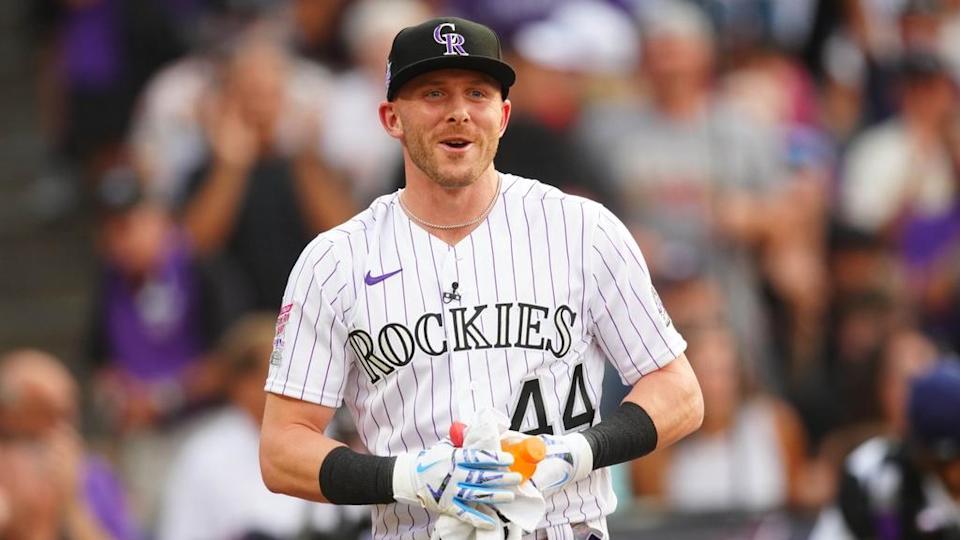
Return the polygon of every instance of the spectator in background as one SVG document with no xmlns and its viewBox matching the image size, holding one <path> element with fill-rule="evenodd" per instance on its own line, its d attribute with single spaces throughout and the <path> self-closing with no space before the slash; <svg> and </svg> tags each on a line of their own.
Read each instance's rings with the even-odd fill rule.
<svg viewBox="0 0 960 540">
<path fill-rule="evenodd" d="M 769 226 L 769 243 L 760 255 L 764 274 L 774 293 L 770 312 L 779 348 L 790 361 L 787 379 L 792 380 L 801 373 L 814 368 L 823 345 L 822 317 L 827 307 L 828 287 L 825 256 L 829 195 L 835 164 L 835 150 L 827 136 L 819 129 L 816 111 L 816 92 L 811 79 L 797 62 L 784 53 L 768 47 L 758 46 L 743 52 L 736 67 L 725 76 L 722 86 L 723 96 L 737 109 L 745 113 L 779 140 L 784 150 L 785 171 L 784 193 Z"/>
<path fill-rule="evenodd" d="M 948 65 L 954 80 L 960 80 L 960 1 L 956 0 L 943 0 L 943 7 L 942 24 L 937 35 L 937 50 L 940 51 Z"/>
<path fill-rule="evenodd" d="M 908 432 L 909 424 L 907 416 L 907 407 L 910 383 L 918 376 L 928 371 L 935 363 L 940 354 L 936 346 L 929 338 L 913 329 L 906 328 L 893 333 L 887 341 L 879 370 L 876 388 L 883 422 L 883 435 L 902 436 Z"/>
<path fill-rule="evenodd" d="M 911 327 L 911 317 L 903 303 L 904 293 L 902 274 L 893 251 L 874 236 L 842 226 L 832 227 L 828 245 L 828 277 L 829 281 L 828 308 L 820 326 L 825 337 L 820 360 L 794 378 L 791 398 L 801 411 L 816 447 L 827 437 L 837 439 L 833 431 L 867 423 L 875 425 L 880 416 L 880 408 L 874 391 L 886 343 L 890 338 Z M 824 451 L 829 459 L 836 459 L 851 448 L 845 442 L 838 451 Z M 863 436 L 844 437 L 855 444 L 863 441 Z"/>
<path fill-rule="evenodd" d="M 890 120 L 865 132 L 853 142 L 845 164 L 841 187 L 841 218 L 849 225 L 879 236 L 894 246 L 904 270 L 910 301 L 923 319 L 924 327 L 943 340 L 954 340 L 960 328 L 960 312 L 955 303 L 958 293 L 956 278 L 960 273 L 957 255 L 960 251 L 960 194 L 956 164 L 960 155 L 960 126 L 955 118 L 958 111 L 954 84 L 941 59 L 932 53 L 915 51 L 904 57 L 900 76 L 902 92 L 900 113 Z"/>
<path fill-rule="evenodd" d="M 137 167 L 145 176 L 147 193 L 173 205 L 183 200 L 188 192 L 191 175 L 210 158 L 211 146 L 205 123 L 210 101 L 219 99 L 220 86 L 227 67 L 246 47 L 259 40 L 275 40 L 279 49 L 288 29 L 275 11 L 254 3 L 243 8 L 223 9 L 206 15 L 204 26 L 208 27 L 194 52 L 164 67 L 151 78 L 139 99 L 139 105 L 129 136 Z M 322 109 L 327 99 L 329 73 L 325 67 L 296 56 L 289 56 L 284 49 L 281 55 L 289 66 L 284 69 L 276 133 L 278 151 L 288 154 L 319 135 L 305 126 L 323 116 Z"/>
<path fill-rule="evenodd" d="M 125 503 L 125 496 L 121 483 L 105 460 L 88 452 L 77 428 L 79 405 L 79 390 L 73 377 L 57 359 L 41 351 L 22 349 L 9 352 L 0 358 L 0 495 L 7 508 L 6 520 L 0 516 L 0 535 L 11 540 L 133 540 L 140 537 Z"/>
<path fill-rule="evenodd" d="M 682 512 L 705 512 L 766 511 L 784 508 L 803 509 L 816 508 L 826 500 L 831 486 L 827 472 L 808 463 L 806 436 L 798 415 L 787 403 L 755 389 L 738 357 L 738 345 L 729 328 L 721 321 L 713 320 L 686 327 L 693 367 L 703 384 L 705 416 L 702 428 L 689 439 L 635 462 L 633 473 L 635 494 L 650 497 L 672 510 Z"/>
<path fill-rule="evenodd" d="M 350 38 L 344 35 L 345 14 L 352 2 L 348 0 L 290 0 L 280 4 L 288 17 L 290 22 L 297 54 L 338 71 L 350 67 L 350 57 L 345 41 Z M 278 4 L 274 3 L 272 7 L 276 8 Z M 266 7 L 271 7 L 269 1 Z"/>
<path fill-rule="evenodd" d="M 852 144 L 844 165 L 840 204 L 841 216 L 845 223 L 865 231 L 893 239 L 907 214 L 932 217 L 945 215 L 953 210 L 958 195 L 947 137 L 956 109 L 953 85 L 940 58 L 930 53 L 915 51 L 904 58 L 900 71 L 901 104 L 899 114 L 892 119 L 865 132 Z"/>
<path fill-rule="evenodd" d="M 218 316 L 212 309 L 214 304 L 183 230 L 177 226 L 168 209 L 154 201 L 143 197 L 138 179 L 132 169 L 117 167 L 105 174 L 97 189 L 99 217 L 99 237 L 103 266 L 93 322 L 91 355 L 96 369 L 96 398 L 98 409 L 112 432 L 121 434 L 153 427 L 212 397 L 216 384 L 214 374 L 204 361 L 204 355 L 218 332 Z"/>
<path fill-rule="evenodd" d="M 265 400 L 262 381 L 266 378 L 275 331 L 275 314 L 249 314 L 232 326 L 225 335 L 218 356 L 225 377 L 226 405 L 212 417 L 205 420 L 184 443 L 166 479 L 162 515 L 157 530 L 157 540 L 215 540 L 231 538 L 266 539 L 299 538 L 348 540 L 357 536 L 367 509 L 359 508 L 358 512 L 325 504 L 318 504 L 268 491 L 261 480 L 258 463 L 259 431 Z"/>
<path fill-rule="evenodd" d="M 846 460 L 836 503 L 822 512 L 811 536 L 813 540 L 842 540 L 855 538 L 898 539 L 951 539 L 960 537 L 960 366 L 955 359 L 946 359 L 916 378 L 910 385 L 909 400 L 906 407 L 909 429 L 903 436 L 892 438 L 873 438 L 859 446 Z"/>
<path fill-rule="evenodd" d="M 939 54 L 950 54 L 950 47 L 946 45 L 944 27 L 948 19 L 947 2 L 943 0 L 848 0 L 841 3 L 842 24 L 831 32 L 825 43 L 824 60 L 831 76 L 848 84 L 856 84 L 862 101 L 859 127 L 872 126 L 888 119 L 898 111 L 899 98 L 897 85 L 898 75 L 905 54 L 918 50 Z M 847 67 L 847 73 L 842 72 L 843 67 Z"/>
<path fill-rule="evenodd" d="M 355 211 L 347 188 L 319 156 L 319 118 L 308 104 L 323 99 L 322 95 L 309 96 L 310 101 L 300 101 L 290 95 L 299 68 L 269 27 L 256 27 L 243 37 L 202 104 L 201 115 L 209 150 L 205 164 L 196 171 L 181 206 L 183 222 L 197 256 L 218 260 L 223 270 L 216 280 L 229 288 L 230 298 L 237 302 L 234 314 L 250 309 L 274 309 L 282 295 L 288 274 L 303 247 L 315 234 L 347 219 Z"/>
<path fill-rule="evenodd" d="M 719 281 L 736 335 L 743 345 L 743 358 L 768 384 L 779 385 L 776 366 L 771 363 L 769 333 L 760 294 L 760 272 L 756 253 L 769 241 L 784 192 L 783 152 L 778 140 L 718 99 L 712 90 L 713 64 L 713 36 L 707 16 L 691 4 L 674 0 L 658 4 L 641 27 L 644 72 L 649 89 L 649 102 L 633 107 L 618 105 L 592 111 L 582 134 L 613 168 L 611 190 L 621 209 L 620 216 L 633 232 L 652 269 L 655 281 L 680 283 L 704 275 Z"/>
<path fill-rule="evenodd" d="M 635 72 L 638 40 L 634 26 L 627 12 L 595 0 L 577 0 L 560 5 L 545 19 L 521 25 L 514 34 L 509 62 L 518 73 L 519 83 L 511 90 L 510 99 L 514 106 L 510 126 L 501 139 L 496 159 L 499 167 L 525 177 L 538 178 L 565 191 L 596 200 L 616 208 L 615 201 L 609 192 L 608 172 L 590 146 L 577 139 L 576 133 L 592 78 L 601 78 L 612 83 L 615 75 Z"/>
<path fill-rule="evenodd" d="M 396 188 L 396 176 L 402 162 L 401 150 L 383 130 L 376 112 L 383 97 L 386 66 L 385 62 L 394 36 L 404 27 L 417 24 L 431 17 L 423 2 L 412 0 L 362 0 L 352 4 L 348 9 L 344 21 L 344 34 L 354 67 L 336 76 L 332 80 L 329 97 L 324 104 L 321 141 L 321 152 L 335 168 L 346 175 L 356 208 L 366 207 L 377 197 Z"/>
<path fill-rule="evenodd" d="M 879 331 L 885 335 L 871 337 L 879 343 L 877 351 L 864 350 L 868 355 L 855 364 L 849 357 L 845 358 L 846 365 L 838 366 L 831 376 L 820 381 L 821 386 L 811 399 L 819 402 L 820 409 L 813 415 L 828 419 L 829 431 L 817 443 L 817 461 L 838 476 L 843 459 L 856 447 L 872 437 L 901 438 L 907 433 L 906 407 L 909 385 L 914 378 L 930 369 L 940 354 L 936 346 L 924 335 L 909 327 L 891 329 L 882 327 L 871 329 L 862 327 L 851 332 L 860 334 L 861 346 L 871 346 L 869 333 Z"/>
<path fill-rule="evenodd" d="M 151 524 L 158 494 L 156 478 L 163 475 L 177 441 L 182 438 L 192 414 L 217 398 L 217 374 L 206 358 L 207 350 L 219 332 L 221 315 L 217 312 L 213 289 L 197 261 L 183 228 L 177 224 L 166 205 L 142 195 L 138 176 L 130 169 L 120 165 L 104 174 L 96 191 L 99 214 L 98 236 L 102 265 L 92 321 L 93 406 L 98 427 L 117 447 L 118 460 L 130 489 L 132 506 L 142 521 Z"/>
<path fill-rule="evenodd" d="M 40 77 L 40 111 L 43 126 L 56 157 L 65 159 L 82 174 L 90 163 L 122 143 L 136 98 L 143 85 L 156 68 L 183 53 L 185 49 L 187 21 L 198 10 L 199 0 L 168 1 L 152 0 L 39 0 L 28 3 L 33 23 L 41 40 Z"/>
<path fill-rule="evenodd" d="M 203 161 L 206 150 L 200 116 L 200 103 L 202 97 L 212 83 L 219 63 L 225 53 L 219 50 L 203 50 L 189 55 L 160 69 L 148 82 L 139 98 L 139 105 L 133 117 L 128 139 L 136 166 L 144 175 L 144 187 L 150 197 L 171 205 L 184 193 L 189 176 Z"/>
</svg>

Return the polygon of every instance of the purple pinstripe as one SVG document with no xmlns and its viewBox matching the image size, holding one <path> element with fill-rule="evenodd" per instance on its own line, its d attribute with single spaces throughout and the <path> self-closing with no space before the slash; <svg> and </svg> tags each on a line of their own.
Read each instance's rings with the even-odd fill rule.
<svg viewBox="0 0 960 540">
<path fill-rule="evenodd" d="M 395 254 L 397 258 L 397 265 L 401 265 L 399 245 L 397 237 L 397 221 L 399 214 L 396 210 L 395 204 L 391 204 L 392 224 L 392 230 L 394 242 Z M 406 287 L 402 285 L 401 290 L 403 300 L 404 312 L 404 323 L 409 326 L 409 306 L 406 295 Z M 414 412 L 416 409 L 416 395 L 419 395 L 419 381 L 416 368 L 412 372 L 415 384 Z M 426 448 L 426 443 L 419 429 L 418 422 L 414 419 L 413 425 L 421 444 L 421 448 Z M 400 279 L 403 280 L 402 274 Z"/>
<path fill-rule="evenodd" d="M 413 253 L 417 275 L 417 279 L 420 289 L 420 294 L 422 302 L 422 309 L 425 313 L 427 309 L 423 288 L 419 262 L 419 258 L 416 253 L 416 243 L 413 237 L 413 229 L 411 220 L 407 220 L 408 227 L 411 243 L 411 249 Z M 431 397 L 430 408 L 431 406 L 431 418 L 436 438 L 438 440 L 442 439 L 436 424 L 436 418 L 434 406 L 434 401 Z M 431 377 L 430 376 L 431 390 L 431 396 L 436 395 L 434 383 L 435 379 L 433 369 L 432 357 L 429 362 Z"/>
<path fill-rule="evenodd" d="M 367 384 L 365 379 L 361 375 L 360 370 L 355 369 L 354 372 L 356 376 L 356 394 L 354 400 L 354 404 L 361 415 L 366 409 L 366 405 L 361 401 L 359 397 L 361 386 Z M 358 432 L 366 448 L 371 448 L 370 440 L 366 433 L 365 425 L 360 425 Z M 353 276 L 354 298 L 355 302 L 359 299 L 358 293 L 356 276 L 357 272 L 355 270 L 350 274 Z M 351 254 L 351 260 L 356 260 L 352 238 L 348 232 L 347 239 Z M 375 417 L 373 422 L 377 423 Z M 361 225 L 364 223 L 361 221 Z"/>
<path fill-rule="evenodd" d="M 612 358 L 614 357 L 610 348 L 603 337 L 602 333 L 597 332 L 593 335 L 597 338 L 602 349 L 608 358 Z M 592 323 L 594 327 L 599 327 L 595 316 L 589 308 L 587 312 L 591 319 Z"/>
<path fill-rule="evenodd" d="M 658 324 L 656 322 L 652 317 L 647 307 L 633 286 L 633 282 L 628 279 L 628 283 L 635 297 L 640 303 L 651 324 L 664 344 L 674 357 L 678 356 L 673 350 L 663 335 Z M 598 227 L 604 235 L 611 246 L 625 264 L 628 264 L 625 258 L 612 240 L 607 232 L 602 225 L 598 225 Z M 638 267 L 643 271 L 643 265 L 637 260 Z"/>
<path fill-rule="evenodd" d="M 391 429 L 388 439 L 388 451 L 393 454 L 392 441 L 395 435 L 397 426 L 393 421 L 389 412 L 389 408 L 385 401 L 385 393 L 381 392 L 380 396 L 388 422 L 390 423 Z M 384 323 L 391 321 L 389 313 L 386 290 L 388 285 L 386 281 L 381 281 L 384 304 Z M 405 423 L 406 419 L 405 408 L 405 397 L 402 389 L 402 385 L 396 383 L 395 387 L 399 395 L 401 403 L 401 417 Z M 396 534 L 399 535 L 400 525 L 401 520 L 397 509 L 397 505 L 393 505 L 392 507 L 396 520 Z M 398 435 L 404 452 L 409 452 L 409 447 L 403 435 L 402 425 Z M 381 274 L 385 271 L 383 261 L 383 249 L 378 249 Z M 400 279 L 401 290 L 404 291 L 403 282 L 403 276 L 401 272 Z M 407 510 L 412 522 L 413 518 L 412 513 L 407 505 Z M 403 314 L 406 319 L 406 307 Z M 391 205 L 386 205 L 389 212 Z M 368 308 L 368 322 L 370 316 Z M 400 373 L 397 373 L 396 377 L 400 377 Z M 371 323 L 368 328 L 373 328 Z M 384 219 L 385 223 L 389 220 Z"/>
<path fill-rule="evenodd" d="M 374 445 L 375 449 L 380 447 L 380 434 L 385 433 L 385 431 L 376 417 L 374 405 L 374 399 L 376 396 L 375 388 L 365 381 L 363 382 L 372 388 L 368 390 L 365 408 L 369 411 L 369 415 L 377 427 Z M 371 313 L 369 302 L 369 287 L 362 287 L 365 302 L 368 328 L 372 328 Z M 362 222 L 363 228 L 363 233 L 365 253 L 370 253 L 369 242 L 367 236 L 367 231 L 366 224 Z"/>
<path fill-rule="evenodd" d="M 607 305 L 607 300 L 600 289 L 596 275 L 594 273 L 593 277 L 595 282 L 597 282 L 597 291 L 604 304 L 604 310 L 606 311 L 609 323 L 614 329 L 628 358 L 638 373 L 642 372 L 634 360 L 629 348 L 627 347 L 624 339 L 619 327 L 616 323 Z M 648 349 L 647 353 L 650 354 Z"/>
<path fill-rule="evenodd" d="M 305 372 L 303 385 L 300 398 L 302 399 L 306 389 L 310 371 L 319 334 L 314 330 L 314 338 L 308 358 L 308 363 Z M 319 287 L 322 290 L 331 277 L 335 274 L 340 262 L 337 261 L 332 271 L 324 280 Z M 315 327 L 320 321 L 320 317 L 324 303 L 322 302 L 318 302 L 317 313 Z M 332 340 L 332 330 L 335 317 L 331 317 L 331 330 L 330 334 Z M 328 360 L 328 368 L 330 364 Z"/>
<path fill-rule="evenodd" d="M 567 233 L 568 224 L 565 210 L 567 197 L 563 196 L 560 200 L 559 205 L 561 212 L 563 224 L 564 243 L 567 263 L 568 261 L 567 272 L 567 297 L 566 302 L 569 306 L 572 286 L 571 278 L 572 270 L 570 263 L 568 231 Z M 567 501 L 567 507 L 561 513 L 566 519 L 570 519 L 567 513 L 571 508 L 571 502 L 568 495 L 565 494 Z M 544 218 L 546 221 L 546 211 L 544 207 Z M 582 322 L 582 315 L 581 318 L 581 327 L 583 327 Z M 585 374 L 588 370 L 585 367 Z M 556 303 L 556 298 L 553 302 Z M 551 280 L 553 278 L 551 273 Z M 556 375 L 554 379 L 556 382 Z M 582 507 L 582 498 L 581 505 Z"/>
<path fill-rule="evenodd" d="M 386 280 L 379 283 L 382 288 L 384 305 L 384 322 L 385 324 L 391 321 L 387 299 L 387 290 L 388 283 Z M 384 410 L 391 425 L 391 430 L 390 441 L 394 437 L 396 425 L 393 421 L 389 412 L 389 408 L 385 402 L 385 393 L 381 392 L 381 400 L 384 406 Z M 400 397 L 401 403 L 401 416 L 405 422 L 406 417 L 405 412 L 405 397 L 402 389 L 402 385 L 396 383 L 395 387 Z M 400 440 L 405 452 L 410 450 L 403 436 L 403 428 L 399 430 Z M 383 249 L 378 249 L 379 260 L 380 264 L 380 272 L 384 273 L 383 256 Z M 403 290 L 402 271 L 399 284 Z M 400 373 L 397 373 L 396 377 L 400 377 Z M 368 328 L 374 328 L 371 324 Z"/>
<path fill-rule="evenodd" d="M 546 191 L 540 199 L 541 208 L 543 215 L 543 222 L 544 236 L 546 240 L 548 265 L 552 266 L 553 261 L 550 240 L 550 230 L 548 224 L 546 209 L 544 200 L 546 196 Z M 558 390 L 557 377 L 552 368 L 555 365 L 565 365 L 557 362 L 548 367 L 548 371 L 553 381 L 552 385 L 556 400 L 558 411 L 563 409 L 563 402 Z M 525 219 L 527 223 L 528 242 L 530 242 L 531 264 L 531 279 L 535 286 L 535 277 L 533 271 L 533 262 L 532 255 L 533 247 L 528 216 L 525 204 L 523 206 Z M 556 293 L 553 272 L 548 272 L 550 276 L 551 292 L 554 306 L 556 304 Z M 563 494 L 567 502 L 567 508 L 561 512 L 566 518 L 565 511 L 570 508 L 571 502 L 569 496 L 564 490 Z M 541 368 L 546 360 L 546 354 L 541 355 Z M 552 498 L 551 503 L 553 510 L 557 510 L 557 505 Z M 536 291 L 534 286 L 535 303 L 536 301 Z M 525 200 L 527 195 L 525 194 L 523 198 Z"/>
<path fill-rule="evenodd" d="M 298 323 L 293 345 L 291 349 L 290 358 L 281 392 L 282 393 L 286 390 L 286 386 L 289 379 L 290 371 L 293 364 L 294 355 L 299 339 L 299 333 L 302 322 L 303 314 L 303 305 L 300 308 L 300 316 L 298 319 Z M 315 269 L 318 264 L 322 261 L 331 250 L 334 245 L 330 244 L 327 249 L 314 264 L 312 268 Z M 316 276 L 311 272 L 311 278 L 306 290 L 309 291 L 312 286 Z"/>
<path fill-rule="evenodd" d="M 475 244 L 475 243 L 471 234 L 470 239 L 471 253 L 474 272 L 474 281 L 477 292 L 477 303 L 480 304 L 480 293 Z M 487 374 L 487 385 L 490 395 L 490 406 L 495 408 L 495 399 L 493 393 L 492 375 L 490 370 L 489 355 L 488 351 L 484 349 L 484 356 Z M 482 319 L 480 320 L 481 330 L 485 335 L 485 325 Z"/>
<path fill-rule="evenodd" d="M 451 426 L 454 420 L 453 415 L 453 405 L 452 401 L 453 389 L 452 371 L 450 367 L 449 362 L 452 358 L 452 347 L 448 347 L 448 361 L 447 371 L 449 383 L 448 399 L 449 398 L 448 408 Z M 435 257 L 433 245 L 434 239 L 433 235 L 428 235 L 431 258 L 436 278 L 438 293 L 438 298 L 442 298 L 443 292 Z"/>
<path fill-rule="evenodd" d="M 514 255 L 514 243 L 511 225 L 510 226 L 509 214 L 506 203 L 505 197 L 504 198 L 504 214 L 508 232 L 508 236 L 510 240 L 510 247 L 509 251 L 511 259 L 511 271 L 514 285 L 513 294 L 514 299 L 520 300 L 517 283 L 516 266 Z M 530 368 L 526 351 L 523 351 L 523 355 L 525 363 L 525 372 L 529 374 Z M 516 181 L 503 191 L 504 195 L 505 196 L 507 191 L 515 185 L 516 185 Z M 535 286 L 534 288 L 534 295 L 535 293 Z"/>
<path fill-rule="evenodd" d="M 499 283 L 497 270 L 495 250 L 492 235 L 492 230 L 489 218 L 486 221 L 490 246 L 491 258 L 493 269 L 495 297 L 498 303 L 500 302 Z M 514 391 L 513 379 L 511 374 L 509 358 L 505 348 L 503 352 L 505 366 L 510 383 L 511 395 Z M 509 418 L 510 413 L 509 409 L 510 405 L 505 403 L 504 409 Z M 506 208 L 506 203 L 504 194 L 500 194 L 504 209 Z"/>
<path fill-rule="evenodd" d="M 648 348 L 641 332 L 633 320 L 629 309 L 624 309 L 626 310 L 628 320 L 635 331 L 648 356 L 658 368 L 661 367 L 654 356 Z M 592 248 L 601 256 L 600 259 L 607 271 L 611 275 L 611 280 L 615 287 L 623 303 L 625 308 L 627 307 L 627 301 L 623 292 L 616 280 L 616 276 L 602 256 L 602 255 L 596 247 Z M 639 301 L 646 311 L 646 308 L 642 300 Z"/>
<path fill-rule="evenodd" d="M 327 350 L 331 352 L 331 360 L 327 362 L 327 367 L 321 387 L 320 395 L 323 396 L 325 394 L 325 390 L 329 375 L 330 367 L 333 363 L 332 359 L 333 335 L 334 324 L 336 321 L 335 313 L 331 318 L 331 324 L 329 333 Z M 338 291 L 335 297 L 337 299 L 346 286 L 345 282 Z M 307 385 L 307 376 L 305 376 L 304 381 L 304 392 Z M 313 356 L 313 349 L 311 352 L 311 361 Z M 309 374 L 309 367 L 308 365 L 307 375 Z M 301 400 L 303 397 L 303 393 L 301 393 Z"/>
<path fill-rule="evenodd" d="M 467 361 L 468 375 L 470 382 L 470 393 L 473 404 L 474 411 L 478 410 L 475 392 L 473 390 L 473 382 L 474 380 L 472 372 L 472 363 L 470 359 L 470 352 L 467 355 Z M 457 278 L 457 282 L 460 282 L 459 260 L 456 248 L 454 245 L 453 249 L 455 268 Z M 478 298 L 477 302 L 479 305 L 479 291 L 477 291 Z M 451 354 L 451 365 L 452 363 L 452 352 Z M 481 326 L 482 324 L 482 318 L 481 320 Z"/>
</svg>

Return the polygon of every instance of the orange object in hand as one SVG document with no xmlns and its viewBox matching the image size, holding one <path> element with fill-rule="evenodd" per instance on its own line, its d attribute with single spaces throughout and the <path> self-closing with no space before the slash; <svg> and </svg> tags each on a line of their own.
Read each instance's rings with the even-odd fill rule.
<svg viewBox="0 0 960 540">
<path fill-rule="evenodd" d="M 512 443 L 501 441 L 501 449 L 512 454 L 515 462 L 508 469 L 521 474 L 523 481 L 529 479 L 535 471 L 538 463 L 544 459 L 546 451 L 545 445 L 541 438 L 531 436 Z M 457 447 L 462 447 L 467 426 L 463 422 L 456 421 L 450 426 L 449 433 L 452 443 Z"/>
<path fill-rule="evenodd" d="M 521 474 L 523 481 L 527 480 L 532 476 L 536 469 L 538 463 L 544 459 L 546 453 L 546 449 L 543 440 L 537 437 L 527 437 L 516 442 L 510 443 L 506 441 L 501 441 L 501 447 L 503 451 L 511 453 L 514 457 L 514 463 L 509 468 L 510 470 Z"/>
</svg>

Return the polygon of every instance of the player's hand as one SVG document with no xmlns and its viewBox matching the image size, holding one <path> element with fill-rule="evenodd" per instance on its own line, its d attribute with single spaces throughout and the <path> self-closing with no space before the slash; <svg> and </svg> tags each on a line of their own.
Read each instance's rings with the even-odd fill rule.
<svg viewBox="0 0 960 540">
<path fill-rule="evenodd" d="M 577 433 L 559 436 L 545 435 L 540 435 L 546 446 L 546 457 L 538 463 L 536 470 L 530 480 L 539 491 L 546 495 L 562 488 L 569 484 L 580 480 L 588 476 L 593 469 L 593 454 L 588 442 L 583 436 Z"/>
<path fill-rule="evenodd" d="M 453 516 L 479 529 L 492 530 L 498 523 L 495 513 L 486 508 L 478 509 L 479 504 L 489 505 L 512 502 L 515 496 L 512 490 L 521 483 L 521 475 L 507 470 L 513 461 L 513 456 L 503 451 L 492 452 L 476 449 L 454 447 L 450 441 L 445 439 L 436 445 L 417 453 L 402 454 L 397 457 L 393 477 L 394 497 L 399 502 L 420 505 L 429 511 Z"/>
</svg>

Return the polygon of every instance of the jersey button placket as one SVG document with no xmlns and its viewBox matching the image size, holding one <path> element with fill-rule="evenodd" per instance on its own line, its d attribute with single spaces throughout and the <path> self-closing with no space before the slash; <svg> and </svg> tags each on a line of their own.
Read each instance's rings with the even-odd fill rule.
<svg viewBox="0 0 960 540">
<path fill-rule="evenodd" d="M 458 265 L 462 265 L 458 259 L 458 254 L 454 247 L 449 247 L 441 273 L 442 304 L 444 315 L 444 328 L 448 346 L 447 359 L 452 381 L 451 393 L 452 391 L 453 415 L 455 420 L 468 421 L 473 411 L 473 402 L 466 362 L 468 361 L 469 351 L 455 351 L 458 343 L 454 321 L 454 315 L 453 310 L 465 307 L 464 285 L 462 281 L 462 268 L 458 269 Z"/>
</svg>

